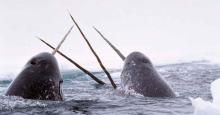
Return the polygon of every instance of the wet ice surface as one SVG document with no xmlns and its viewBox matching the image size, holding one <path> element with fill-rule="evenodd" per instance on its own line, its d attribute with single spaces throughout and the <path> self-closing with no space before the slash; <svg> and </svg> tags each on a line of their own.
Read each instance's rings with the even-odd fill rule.
<svg viewBox="0 0 220 115">
<path fill-rule="evenodd" d="M 194 111 L 194 115 L 220 115 L 220 94 L 219 90 L 220 86 L 220 78 L 217 79 L 213 82 L 211 84 L 211 92 L 213 100 L 211 102 L 209 101 L 204 100 L 200 98 L 192 99 L 191 97 L 190 99 L 192 102 L 193 107 L 195 108 Z"/>
<path fill-rule="evenodd" d="M 212 64 L 208 62 L 204 61 L 195 62 L 174 64 L 159 66 L 155 67 L 161 75 L 170 85 L 174 90 L 177 95 L 177 98 L 154 98 L 144 97 L 140 95 L 134 93 L 126 94 L 122 94 L 120 90 L 113 90 L 107 78 L 103 72 L 92 72 L 101 79 L 108 83 L 108 85 L 102 86 L 98 85 L 86 75 L 79 71 L 71 71 L 63 72 L 64 80 L 63 86 L 63 90 L 65 97 L 65 101 L 61 102 L 43 101 L 37 100 L 25 100 L 21 98 L 17 97 L 9 97 L 3 95 L 11 81 L 12 80 L 6 79 L 7 80 L 1 79 L 0 84 L 0 114 L 65 114 L 97 114 L 104 115 L 120 114 L 143 115 L 192 115 L 194 110 L 190 101 L 189 97 L 195 98 L 200 97 L 205 100 L 210 101 L 212 100 L 210 89 L 210 85 L 215 79 L 220 78 L 220 65 L 216 64 Z M 120 81 L 120 74 L 121 70 L 113 70 L 110 72 L 119 87 Z"/>
</svg>

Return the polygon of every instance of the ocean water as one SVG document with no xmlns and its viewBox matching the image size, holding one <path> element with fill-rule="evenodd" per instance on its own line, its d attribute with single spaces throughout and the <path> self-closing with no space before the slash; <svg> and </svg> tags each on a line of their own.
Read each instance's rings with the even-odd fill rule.
<svg viewBox="0 0 220 115">
<path fill-rule="evenodd" d="M 0 76 L 0 115 L 9 114 L 23 114 L 27 115 L 32 114 L 36 114 L 43 115 L 47 114 L 64 115 L 75 114 L 116 115 L 192 115 L 194 111 L 192 104 L 189 98 L 195 98 L 199 97 L 203 99 L 208 101 L 212 101 L 212 98 L 210 90 L 210 85 L 215 79 L 220 78 L 220 65 L 206 61 L 196 61 L 192 62 L 171 64 L 156 66 L 156 68 L 162 77 L 164 77 L 174 90 L 177 95 L 177 98 L 154 98 L 144 97 L 141 95 L 129 91 L 125 93 L 119 88 L 117 90 L 113 90 L 105 74 L 101 71 L 93 71 L 93 73 L 101 79 L 109 84 L 103 86 L 97 84 L 86 75 L 78 70 L 64 70 L 62 73 L 64 80 L 63 86 L 63 90 L 65 98 L 65 101 L 61 102 L 46 101 L 38 100 L 33 100 L 23 99 L 19 97 L 12 97 L 4 96 L 4 93 L 12 80 L 16 75 L 12 74 L 6 74 Z M 114 80 L 119 87 L 120 85 L 120 69 L 114 69 L 110 71 L 110 72 Z"/>
</svg>

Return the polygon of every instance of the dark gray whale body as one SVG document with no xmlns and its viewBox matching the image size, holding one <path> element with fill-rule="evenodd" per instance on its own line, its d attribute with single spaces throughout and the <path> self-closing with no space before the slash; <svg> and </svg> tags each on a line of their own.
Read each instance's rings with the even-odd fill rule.
<svg viewBox="0 0 220 115">
<path fill-rule="evenodd" d="M 63 100 L 62 90 L 61 87 L 63 80 L 61 76 L 59 68 L 56 59 L 52 54 L 48 53 L 40 53 L 28 61 L 24 68 L 20 73 L 14 80 L 10 85 L 6 93 L 7 96 L 18 96 L 22 97 L 26 99 L 31 99 L 48 100 L 59 101 Z"/>
<path fill-rule="evenodd" d="M 149 59 L 143 54 L 139 52 L 133 52 L 130 54 L 125 58 L 124 65 L 121 75 L 121 84 L 123 88 L 128 89 L 132 89 L 136 92 L 145 96 L 150 97 L 175 97 L 175 95 L 172 90 L 167 83 L 163 80 L 155 69 L 153 65 Z"/>
<path fill-rule="evenodd" d="M 113 49 L 119 56 L 124 62 L 124 66 L 122 70 L 121 77 L 121 84 L 123 89 L 125 90 L 129 90 L 131 89 L 138 93 L 148 97 L 175 97 L 175 94 L 171 88 L 166 82 L 166 81 L 162 79 L 158 73 L 149 59 L 143 54 L 139 52 L 134 52 L 130 53 L 126 58 L 107 38 L 104 37 L 104 36 L 98 29 L 94 28 L 99 34 Z"/>
</svg>

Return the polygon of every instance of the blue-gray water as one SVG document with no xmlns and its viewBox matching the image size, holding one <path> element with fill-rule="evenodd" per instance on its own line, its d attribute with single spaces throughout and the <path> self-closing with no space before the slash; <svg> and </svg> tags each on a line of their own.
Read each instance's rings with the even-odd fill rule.
<svg viewBox="0 0 220 115">
<path fill-rule="evenodd" d="M 0 115 L 7 114 L 37 114 L 41 115 L 48 114 L 60 114 L 64 115 L 75 114 L 115 115 L 183 115 L 191 115 L 193 112 L 193 108 L 191 103 L 188 97 L 200 97 L 206 100 L 212 100 L 210 92 L 210 83 L 216 79 L 220 77 L 220 65 L 211 63 L 204 61 L 199 61 L 197 62 L 170 64 L 156 67 L 161 76 L 165 78 L 167 82 L 171 85 L 175 92 L 179 96 L 176 98 L 154 98 L 144 97 L 138 94 L 130 93 L 123 94 L 121 90 L 113 90 L 109 83 L 107 78 L 103 72 L 92 72 L 101 79 L 108 83 L 108 85 L 102 86 L 97 84 L 86 75 L 80 71 L 76 70 L 70 71 L 66 71 L 62 73 L 64 78 L 63 89 L 65 101 L 61 102 L 43 101 L 37 100 L 27 100 L 17 97 L 10 97 L 4 96 L 4 92 L 6 91 L 9 84 L 10 84 L 11 80 L 3 79 L 0 80 Z M 110 72 L 119 87 L 120 84 L 120 74 L 121 70 L 111 70 Z"/>
</svg>

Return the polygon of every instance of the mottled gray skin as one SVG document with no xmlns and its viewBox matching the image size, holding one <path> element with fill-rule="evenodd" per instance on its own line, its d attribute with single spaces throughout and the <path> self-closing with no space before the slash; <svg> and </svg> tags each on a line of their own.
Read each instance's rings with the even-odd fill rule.
<svg viewBox="0 0 220 115">
<path fill-rule="evenodd" d="M 121 78 L 122 87 L 128 89 L 132 89 L 136 92 L 145 96 L 150 97 L 175 97 L 175 94 L 167 83 L 163 80 L 155 69 L 153 65 L 149 59 L 143 54 L 139 52 L 134 52 L 127 56 L 127 57 L 124 62 L 124 66 L 122 71 Z"/>
<path fill-rule="evenodd" d="M 61 76 L 60 70 L 59 70 L 57 62 L 55 58 L 52 54 L 48 53 L 40 53 L 28 61 L 24 68 L 21 72 L 14 80 L 10 85 L 6 93 L 7 96 L 19 96 L 28 99 L 49 100 L 55 101 L 59 101 L 63 100 L 63 96 L 61 87 L 63 80 Z"/>
</svg>

